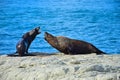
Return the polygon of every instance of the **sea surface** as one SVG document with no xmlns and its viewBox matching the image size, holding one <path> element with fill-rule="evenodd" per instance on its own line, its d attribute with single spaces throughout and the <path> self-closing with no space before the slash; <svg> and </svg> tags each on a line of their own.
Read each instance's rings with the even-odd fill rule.
<svg viewBox="0 0 120 80">
<path fill-rule="evenodd" d="M 91 43 L 101 50 L 109 54 L 120 54 L 120 0 L 0 0 L 0 54 L 10 54 L 16 52 L 16 44 L 21 38 L 23 34 L 29 31 L 38 26 L 42 27 L 41 28 L 42 33 L 38 35 L 31 45 L 29 49 L 29 52 L 42 52 L 49 53 L 58 52 L 58 51 L 49 45 L 44 39 L 44 32 L 48 32 L 56 36 L 64 36 L 75 39 L 83 40 Z"/>
</svg>

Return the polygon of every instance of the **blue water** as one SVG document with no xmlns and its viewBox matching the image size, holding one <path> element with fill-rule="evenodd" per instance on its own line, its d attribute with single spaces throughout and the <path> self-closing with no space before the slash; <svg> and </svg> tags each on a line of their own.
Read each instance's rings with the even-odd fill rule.
<svg viewBox="0 0 120 80">
<path fill-rule="evenodd" d="M 47 53 L 58 52 L 58 51 L 50 46 L 44 39 L 44 33 L 45 31 L 49 32 L 54 35 L 57 36 L 61 35 L 76 39 L 83 40 L 89 42 L 93 44 L 101 50 L 108 53 L 120 53 L 120 0 L 0 0 L 0 54 L 7 54 L 14 53 L 16 50 L 15 45 L 16 47 L 16 44 L 20 39 L 23 34 L 37 26 L 41 26 L 41 34 L 37 36 L 37 37 L 33 42 L 30 47 L 29 52 L 45 52 Z"/>
</svg>

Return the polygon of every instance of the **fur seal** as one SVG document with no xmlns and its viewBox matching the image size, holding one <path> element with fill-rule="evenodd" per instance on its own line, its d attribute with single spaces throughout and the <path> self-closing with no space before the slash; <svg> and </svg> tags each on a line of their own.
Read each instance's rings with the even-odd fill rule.
<svg viewBox="0 0 120 80">
<path fill-rule="evenodd" d="M 100 50 L 90 43 L 80 40 L 71 39 L 67 37 L 59 36 L 53 36 L 52 34 L 45 32 L 45 36 L 44 34 L 45 38 L 45 40 L 53 47 L 60 51 L 61 52 L 63 52 L 65 54 L 72 54 L 70 55 L 79 54 L 87 54 L 91 53 L 102 54 L 106 54 Z"/>
<path fill-rule="evenodd" d="M 36 28 L 28 32 L 23 35 L 21 40 L 17 43 L 16 48 L 18 50 L 15 52 L 19 54 L 19 56 L 24 56 L 26 52 L 27 54 L 28 52 L 28 50 L 30 45 L 37 35 L 40 34 L 39 29 L 40 31 L 40 27 L 36 27 Z"/>
</svg>

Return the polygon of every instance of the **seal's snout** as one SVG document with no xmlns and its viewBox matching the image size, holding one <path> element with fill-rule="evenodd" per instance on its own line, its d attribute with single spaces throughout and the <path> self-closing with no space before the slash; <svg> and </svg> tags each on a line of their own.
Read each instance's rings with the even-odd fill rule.
<svg viewBox="0 0 120 80">
<path fill-rule="evenodd" d="M 38 28 L 35 28 L 35 32 L 36 30 L 38 34 L 42 33 L 40 31 L 40 27 L 36 27 Z"/>
<path fill-rule="evenodd" d="M 40 29 L 40 27 L 36 27 L 39 29 Z"/>
<path fill-rule="evenodd" d="M 48 33 L 46 31 L 45 33 L 45 37 L 47 37 Z"/>
<path fill-rule="evenodd" d="M 51 38 L 53 36 L 47 32 L 46 31 L 44 36 L 47 38 Z"/>
<path fill-rule="evenodd" d="M 45 31 L 44 38 L 46 40 L 48 33 L 46 32 Z"/>
<path fill-rule="evenodd" d="M 52 38 L 53 36 L 47 32 L 45 32 L 44 37 L 45 40 L 48 40 Z"/>
<path fill-rule="evenodd" d="M 54 35 L 51 34 L 47 32 L 45 32 L 45 36 L 48 38 L 54 38 Z"/>
</svg>

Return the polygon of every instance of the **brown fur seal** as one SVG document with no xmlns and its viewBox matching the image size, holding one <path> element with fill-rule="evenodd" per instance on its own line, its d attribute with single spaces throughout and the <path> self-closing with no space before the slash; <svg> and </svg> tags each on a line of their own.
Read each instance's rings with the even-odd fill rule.
<svg viewBox="0 0 120 80">
<path fill-rule="evenodd" d="M 28 32 L 23 35 L 21 40 L 17 43 L 16 47 L 17 51 L 16 53 L 20 54 L 18 55 L 20 56 L 24 56 L 26 52 L 27 53 L 28 53 L 28 49 L 30 45 L 37 35 L 40 34 L 39 29 L 40 31 L 40 27 L 38 27 Z"/>
<path fill-rule="evenodd" d="M 46 32 L 45 33 L 45 39 L 51 46 L 55 48 L 61 52 L 63 52 L 65 54 L 86 54 L 91 53 L 102 54 L 106 54 L 95 47 L 95 46 L 90 43 L 84 41 L 72 39 L 65 37 L 60 36 L 56 37 Z"/>
</svg>

